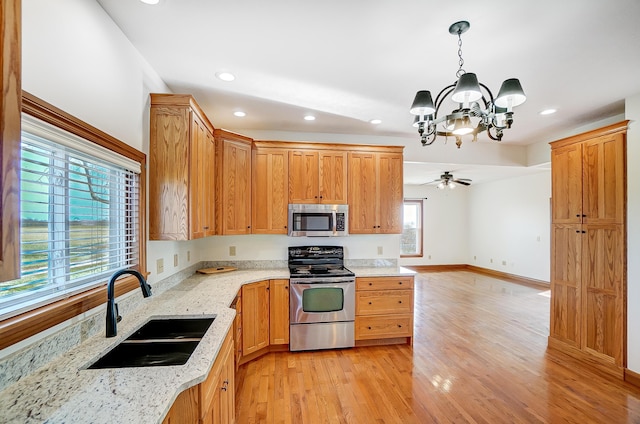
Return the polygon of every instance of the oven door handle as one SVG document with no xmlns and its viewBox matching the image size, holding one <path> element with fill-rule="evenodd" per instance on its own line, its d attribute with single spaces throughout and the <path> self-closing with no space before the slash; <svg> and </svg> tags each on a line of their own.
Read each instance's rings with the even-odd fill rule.
<svg viewBox="0 0 640 424">
<path fill-rule="evenodd" d="M 323 285 L 348 284 L 355 284 L 355 280 L 353 279 L 334 280 L 328 281 L 320 281 L 310 278 L 302 281 L 290 281 L 290 285 L 306 285 L 310 286 Z"/>
</svg>

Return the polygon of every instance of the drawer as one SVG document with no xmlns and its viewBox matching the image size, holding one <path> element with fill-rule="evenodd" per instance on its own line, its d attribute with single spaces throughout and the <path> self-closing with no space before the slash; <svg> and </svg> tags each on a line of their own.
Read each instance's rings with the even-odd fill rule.
<svg viewBox="0 0 640 424">
<path fill-rule="evenodd" d="M 411 314 L 413 311 L 413 290 L 379 290 L 377 291 L 364 291 L 356 292 L 356 315 L 377 315 L 400 314 Z"/>
<path fill-rule="evenodd" d="M 356 278 L 356 290 L 382 290 L 405 289 L 413 289 L 414 285 L 414 279 L 413 275 L 408 277 L 360 277 Z"/>
<path fill-rule="evenodd" d="M 397 315 L 393 316 L 364 316 L 356 317 L 355 322 L 355 340 L 361 340 L 387 338 L 406 337 L 413 337 L 412 320 L 412 315 Z"/>
</svg>

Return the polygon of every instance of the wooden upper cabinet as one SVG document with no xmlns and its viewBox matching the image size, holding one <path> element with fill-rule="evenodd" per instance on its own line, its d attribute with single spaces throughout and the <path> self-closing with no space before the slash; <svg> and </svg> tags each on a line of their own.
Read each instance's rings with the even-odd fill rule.
<svg viewBox="0 0 640 424">
<path fill-rule="evenodd" d="M 347 204 L 347 151 L 311 150 L 301 149 L 289 151 L 289 203 L 298 203 Z"/>
<path fill-rule="evenodd" d="M 403 226 L 403 154 L 381 153 L 378 159 L 378 166 L 379 192 L 378 196 L 379 210 L 379 232 L 390 234 L 402 234 Z"/>
<path fill-rule="evenodd" d="M 330 204 L 347 204 L 347 152 L 341 151 L 320 151 L 318 155 L 319 171 L 318 177 L 319 179 L 319 203 Z"/>
<path fill-rule="evenodd" d="M 582 144 L 574 144 L 552 150 L 551 157 L 552 168 L 554 171 L 552 175 L 552 221 L 557 224 L 566 223 L 580 223 L 582 219 Z"/>
<path fill-rule="evenodd" d="M 223 235 L 238 235 L 251 233 L 251 153 L 252 139 L 223 130 L 215 130 L 216 164 L 216 234 Z"/>
<path fill-rule="evenodd" d="M 252 161 L 252 234 L 287 234 L 288 192 L 288 174 L 289 152 L 285 149 L 261 148 L 254 145 Z"/>
<path fill-rule="evenodd" d="M 376 233 L 395 234 L 402 232 L 403 176 L 403 156 L 401 152 L 364 152 L 350 152 L 348 157 L 349 175 L 349 232 L 356 234 Z"/>
<path fill-rule="evenodd" d="M 585 142 L 583 146 L 583 223 L 615 223 L 620 224 L 624 223 L 625 193 L 625 163 L 626 165 L 624 135 L 619 133 L 607 135 Z"/>
<path fill-rule="evenodd" d="M 3 0 L 0 4 L 0 40 L 2 40 L 0 88 L 3 97 L 0 111 L 0 281 L 6 281 L 20 278 L 20 217 L 19 213 L 20 197 L 20 183 L 19 179 L 20 159 L 21 121 L 21 99 L 22 95 L 21 78 L 21 2 L 17 0 Z"/>
<path fill-rule="evenodd" d="M 149 191 L 149 236 L 151 240 L 188 240 L 213 235 L 215 222 L 213 193 L 214 187 L 214 149 L 213 128 L 191 95 L 151 94 L 150 147 Z"/>
</svg>

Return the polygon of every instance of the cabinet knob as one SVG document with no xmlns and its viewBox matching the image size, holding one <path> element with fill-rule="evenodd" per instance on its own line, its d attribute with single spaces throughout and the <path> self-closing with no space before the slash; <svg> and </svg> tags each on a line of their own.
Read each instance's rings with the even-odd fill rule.
<svg viewBox="0 0 640 424">
<path fill-rule="evenodd" d="M 581 217 L 581 215 L 580 214 L 576 214 L 576 217 Z"/>
<path fill-rule="evenodd" d="M 369 286 L 372 286 L 374 284 L 371 282 L 370 281 Z"/>
<path fill-rule="evenodd" d="M 588 216 L 585 214 L 580 215 L 583 217 L 584 217 Z"/>
<path fill-rule="evenodd" d="M 371 330 L 372 329 L 369 325 L 368 329 Z"/>
<path fill-rule="evenodd" d="M 369 305 L 373 304 L 371 303 L 373 302 L 369 302 Z"/>
<path fill-rule="evenodd" d="M 321 195 L 320 198 L 321 199 L 324 197 Z"/>
<path fill-rule="evenodd" d="M 247 226 L 248 229 L 252 228 L 250 227 L 252 226 Z"/>
<path fill-rule="evenodd" d="M 401 285 L 404 283 L 401 281 L 398 282 L 400 286 Z"/>
<path fill-rule="evenodd" d="M 402 301 L 400 300 L 397 302 L 400 304 L 402 304 Z"/>
<path fill-rule="evenodd" d="M 286 286 L 283 288 L 287 289 L 290 287 Z"/>
<path fill-rule="evenodd" d="M 203 227 L 204 230 L 208 230 L 209 228 L 209 226 L 207 226 Z"/>
<path fill-rule="evenodd" d="M 402 325 L 398 324 L 398 328 L 402 328 Z"/>
</svg>

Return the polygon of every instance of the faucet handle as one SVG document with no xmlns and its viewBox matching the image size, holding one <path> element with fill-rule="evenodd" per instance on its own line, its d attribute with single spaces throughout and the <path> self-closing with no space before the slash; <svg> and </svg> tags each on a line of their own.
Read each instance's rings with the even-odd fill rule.
<svg viewBox="0 0 640 424">
<path fill-rule="evenodd" d="M 119 304 L 115 303 L 116 318 L 116 322 L 121 322 L 122 318 L 123 317 L 119 315 L 118 305 Z"/>
</svg>

